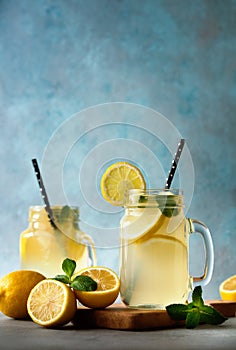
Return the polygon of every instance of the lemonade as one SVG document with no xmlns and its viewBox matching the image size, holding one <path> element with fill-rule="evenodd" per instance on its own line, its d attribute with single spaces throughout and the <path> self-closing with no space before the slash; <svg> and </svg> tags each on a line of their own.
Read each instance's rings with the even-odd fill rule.
<svg viewBox="0 0 236 350">
<path fill-rule="evenodd" d="M 188 222 L 184 217 L 183 208 L 183 196 L 180 194 L 173 194 L 169 192 L 163 192 L 130 190 L 127 202 L 125 214 L 121 221 L 121 264 L 120 268 L 121 290 L 121 297 L 123 302 L 130 307 L 162 308 L 171 303 L 185 303 L 187 299 L 191 286 L 191 281 L 188 271 L 188 232 L 187 228 Z"/>
<path fill-rule="evenodd" d="M 64 259 L 69 258 L 75 260 L 77 265 L 78 270 L 93 264 L 96 263 L 95 251 L 92 239 L 86 234 L 79 230 L 78 223 L 78 217 L 79 213 L 78 208 L 65 206 L 64 207 L 58 206 L 52 207 L 53 216 L 59 229 L 52 228 L 47 214 L 44 208 L 40 206 L 35 206 L 30 208 L 29 215 L 29 227 L 20 235 L 20 247 L 21 269 L 29 269 L 37 271 L 48 277 L 53 277 L 58 274 L 62 273 L 61 267 Z"/>
<path fill-rule="evenodd" d="M 167 305 L 175 303 L 186 303 L 190 292 L 193 287 L 206 285 L 211 280 L 214 264 L 214 252 L 212 239 L 210 231 L 206 225 L 198 220 L 190 218 L 185 218 L 184 211 L 183 194 L 182 190 L 172 189 L 170 185 L 182 150 L 184 140 L 181 140 L 166 183 L 165 189 L 146 189 L 145 179 L 139 168 L 129 162 L 117 162 L 109 166 L 101 178 L 101 193 L 104 199 L 112 205 L 125 207 L 125 213 L 120 223 L 120 292 L 122 300 L 127 306 L 136 308 L 159 309 L 164 309 Z M 199 233 L 203 240 L 205 255 L 204 273 L 198 277 L 190 277 L 189 272 L 189 254 L 188 241 L 191 233 Z"/>
</svg>

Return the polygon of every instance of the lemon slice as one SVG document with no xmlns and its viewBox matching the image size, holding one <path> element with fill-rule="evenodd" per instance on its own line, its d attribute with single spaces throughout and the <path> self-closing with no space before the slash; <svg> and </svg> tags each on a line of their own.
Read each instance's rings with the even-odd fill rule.
<svg viewBox="0 0 236 350">
<path fill-rule="evenodd" d="M 224 280 L 220 285 L 219 290 L 222 300 L 231 301 L 236 302 L 236 275 L 234 275 Z"/>
<path fill-rule="evenodd" d="M 104 308 L 112 304 L 116 299 L 119 293 L 120 285 L 119 277 L 117 275 L 114 271 L 106 267 L 100 266 L 92 266 L 94 267 L 89 267 L 81 270 L 77 275 L 85 275 L 90 277 L 97 282 L 97 290 L 88 292 L 84 291 L 74 290 L 76 296 L 81 304 L 90 308 Z"/>
<path fill-rule="evenodd" d="M 145 181 L 143 176 L 139 169 L 135 166 L 127 162 L 116 162 L 107 168 L 107 169 L 103 175 L 101 181 L 101 191 L 102 195 L 106 201 L 113 205 L 117 206 L 121 206 L 125 204 L 125 194 L 127 190 L 132 189 L 145 189 L 146 187 Z"/>
<path fill-rule="evenodd" d="M 123 238 L 129 240 L 135 240 L 139 239 L 145 235 L 150 235 L 156 232 L 160 225 L 161 226 L 165 219 L 165 216 L 161 213 L 160 209 L 155 207 L 151 208 L 140 208 L 136 211 L 136 215 L 128 216 L 121 218 L 121 230 Z"/>
<path fill-rule="evenodd" d="M 48 327 L 61 326 L 66 324 L 72 320 L 75 314 L 77 308 L 76 299 L 74 292 L 65 284 L 56 280 L 52 280 L 48 279 L 40 282 L 31 290 L 27 303 L 27 309 L 30 316 L 33 321 L 41 326 Z"/>
</svg>

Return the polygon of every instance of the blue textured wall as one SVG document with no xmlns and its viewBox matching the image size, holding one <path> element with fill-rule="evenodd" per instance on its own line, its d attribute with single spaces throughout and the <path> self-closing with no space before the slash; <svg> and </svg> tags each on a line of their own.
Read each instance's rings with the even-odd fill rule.
<svg viewBox="0 0 236 350">
<path fill-rule="evenodd" d="M 20 232 L 27 227 L 28 206 L 42 203 L 31 165 L 31 158 L 36 157 L 41 160 L 49 138 L 57 128 L 73 114 L 93 105 L 115 101 L 131 102 L 153 108 L 167 117 L 187 140 L 194 166 L 195 176 L 195 188 L 189 214 L 206 222 L 211 229 L 215 248 L 215 267 L 212 281 L 205 289 L 205 298 L 218 298 L 218 286 L 221 280 L 236 272 L 236 224 L 235 203 L 236 193 L 235 178 L 236 168 L 235 155 L 236 41 L 236 1 L 151 0 L 147 1 L 133 0 L 60 0 L 56 1 L 44 0 L 0 0 L 0 64 L 1 166 L 0 275 L 4 275 L 11 270 L 19 268 L 18 242 Z M 115 249 L 98 251 L 99 263 L 118 269 L 118 253 Z M 193 257 L 197 265 L 198 256 Z"/>
</svg>

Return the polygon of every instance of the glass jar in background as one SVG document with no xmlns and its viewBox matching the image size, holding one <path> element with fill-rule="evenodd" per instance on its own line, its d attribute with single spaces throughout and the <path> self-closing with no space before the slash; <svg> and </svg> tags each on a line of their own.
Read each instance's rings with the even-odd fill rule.
<svg viewBox="0 0 236 350">
<path fill-rule="evenodd" d="M 20 260 L 22 269 L 28 269 L 37 271 L 48 277 L 53 277 L 58 274 L 64 274 L 62 267 L 62 263 L 65 258 L 69 258 L 76 261 L 76 271 L 89 266 L 96 265 L 96 254 L 93 240 L 90 236 L 79 229 L 79 211 L 78 207 L 60 206 L 52 206 L 51 208 L 54 220 L 58 228 L 54 228 L 51 224 L 46 211 L 44 207 L 40 206 L 33 206 L 29 208 L 29 225 L 27 229 L 21 233 L 20 240 Z"/>
</svg>

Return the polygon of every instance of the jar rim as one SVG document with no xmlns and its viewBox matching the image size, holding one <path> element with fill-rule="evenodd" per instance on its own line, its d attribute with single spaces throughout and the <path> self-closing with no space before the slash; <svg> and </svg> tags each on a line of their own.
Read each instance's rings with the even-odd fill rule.
<svg viewBox="0 0 236 350">
<path fill-rule="evenodd" d="M 77 206 L 68 206 L 70 210 L 70 215 L 62 216 L 61 218 L 61 214 L 63 209 L 67 205 L 55 205 L 50 207 L 55 221 L 59 220 L 68 221 L 68 220 L 79 221 L 79 207 Z M 36 221 L 40 220 L 40 218 L 44 217 L 49 219 L 47 213 L 45 206 L 41 205 L 34 205 L 29 207 L 29 221 L 33 221 L 32 220 Z"/>
<path fill-rule="evenodd" d="M 33 205 L 29 207 L 30 209 L 35 210 L 41 210 L 45 208 L 45 205 Z M 53 205 L 49 207 L 52 209 L 56 209 L 54 210 L 61 209 L 66 205 Z M 79 207 L 77 206 L 69 206 L 70 209 L 75 210 L 79 210 Z"/>
<path fill-rule="evenodd" d="M 183 200 L 184 198 L 183 194 L 183 190 L 177 189 L 161 189 L 155 188 L 157 189 L 132 189 L 126 192 L 126 195 L 124 207 L 130 208 L 133 207 L 143 208 L 152 207 L 157 207 L 164 208 L 168 205 L 168 208 L 175 208 L 179 207 L 183 208 L 184 204 Z"/>
<path fill-rule="evenodd" d="M 167 189 L 165 188 L 151 188 L 149 189 L 131 189 L 127 190 L 127 193 L 130 194 L 135 194 L 158 195 L 165 195 L 168 193 L 170 193 L 176 195 L 183 195 L 183 191 L 182 189 L 174 188 Z"/>
</svg>

